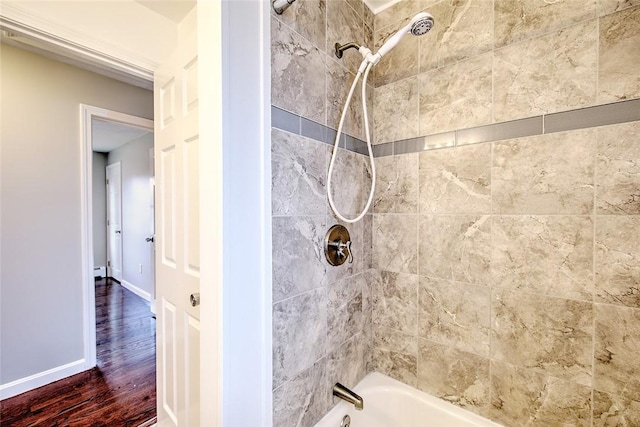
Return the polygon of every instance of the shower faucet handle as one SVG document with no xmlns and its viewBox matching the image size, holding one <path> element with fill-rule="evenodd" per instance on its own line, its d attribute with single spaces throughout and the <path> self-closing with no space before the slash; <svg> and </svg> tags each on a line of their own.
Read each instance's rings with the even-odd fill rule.
<svg viewBox="0 0 640 427">
<path fill-rule="evenodd" d="M 352 244 L 348 230 L 344 226 L 336 224 L 330 228 L 325 237 L 324 244 L 324 250 L 327 261 L 333 266 L 337 266 L 341 265 L 345 262 L 353 263 Z"/>
</svg>

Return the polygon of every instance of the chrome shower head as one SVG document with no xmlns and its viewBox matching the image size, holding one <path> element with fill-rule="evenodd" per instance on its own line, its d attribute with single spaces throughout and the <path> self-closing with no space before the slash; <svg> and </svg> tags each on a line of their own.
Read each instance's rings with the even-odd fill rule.
<svg viewBox="0 0 640 427">
<path fill-rule="evenodd" d="M 397 45 L 397 44 L 406 34 L 410 33 L 417 36 L 426 34 L 432 27 L 434 23 L 434 19 L 432 15 L 426 12 L 421 12 L 416 15 L 407 25 L 402 28 L 386 41 L 376 54 L 380 57 L 384 56 L 386 54 Z"/>
<path fill-rule="evenodd" d="M 410 30 L 411 33 L 416 36 L 420 36 L 425 34 L 430 31 L 433 26 L 434 22 L 433 16 L 425 12 L 425 13 L 417 15 L 412 22 Z"/>
</svg>

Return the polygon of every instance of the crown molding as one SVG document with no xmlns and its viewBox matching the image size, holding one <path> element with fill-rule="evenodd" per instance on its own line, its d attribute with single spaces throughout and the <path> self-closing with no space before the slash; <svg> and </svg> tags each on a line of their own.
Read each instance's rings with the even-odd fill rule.
<svg viewBox="0 0 640 427">
<path fill-rule="evenodd" d="M 54 56 L 60 56 L 66 58 L 67 63 L 77 62 L 94 71 L 101 69 L 105 75 L 121 80 L 124 74 L 135 80 L 144 81 L 147 87 L 153 80 L 153 74 L 158 64 L 133 52 L 101 41 L 87 34 L 83 34 L 37 16 L 21 8 L 15 4 L 0 2 L 0 28 L 6 31 L 7 38 L 16 44 L 23 44 L 33 48 L 50 52 Z"/>
</svg>

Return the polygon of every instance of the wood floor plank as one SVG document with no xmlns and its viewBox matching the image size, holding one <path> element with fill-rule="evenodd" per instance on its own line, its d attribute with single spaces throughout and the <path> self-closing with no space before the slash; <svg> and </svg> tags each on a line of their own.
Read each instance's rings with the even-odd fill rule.
<svg viewBox="0 0 640 427">
<path fill-rule="evenodd" d="M 156 370 L 155 347 L 155 320 L 150 313 L 148 303 L 112 280 L 102 279 L 96 282 L 96 317 L 98 366 L 90 370 L 5 400 L 0 401 L 0 426 L 5 427 L 41 426 L 52 427 L 90 427 L 111 426 L 136 427 L 156 416 Z"/>
</svg>

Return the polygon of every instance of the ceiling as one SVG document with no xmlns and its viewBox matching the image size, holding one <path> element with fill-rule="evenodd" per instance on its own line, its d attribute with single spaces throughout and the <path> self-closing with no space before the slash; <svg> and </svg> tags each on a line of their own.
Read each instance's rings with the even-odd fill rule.
<svg viewBox="0 0 640 427">
<path fill-rule="evenodd" d="M 152 132 L 147 129 L 115 122 L 108 121 L 97 119 L 92 119 L 92 143 L 93 151 L 107 153 L 128 143 Z"/>
<path fill-rule="evenodd" d="M 189 12 L 196 4 L 196 0 L 172 0 L 168 1 L 148 0 L 134 0 L 134 1 L 167 18 L 177 24 L 180 23 Z"/>
</svg>

